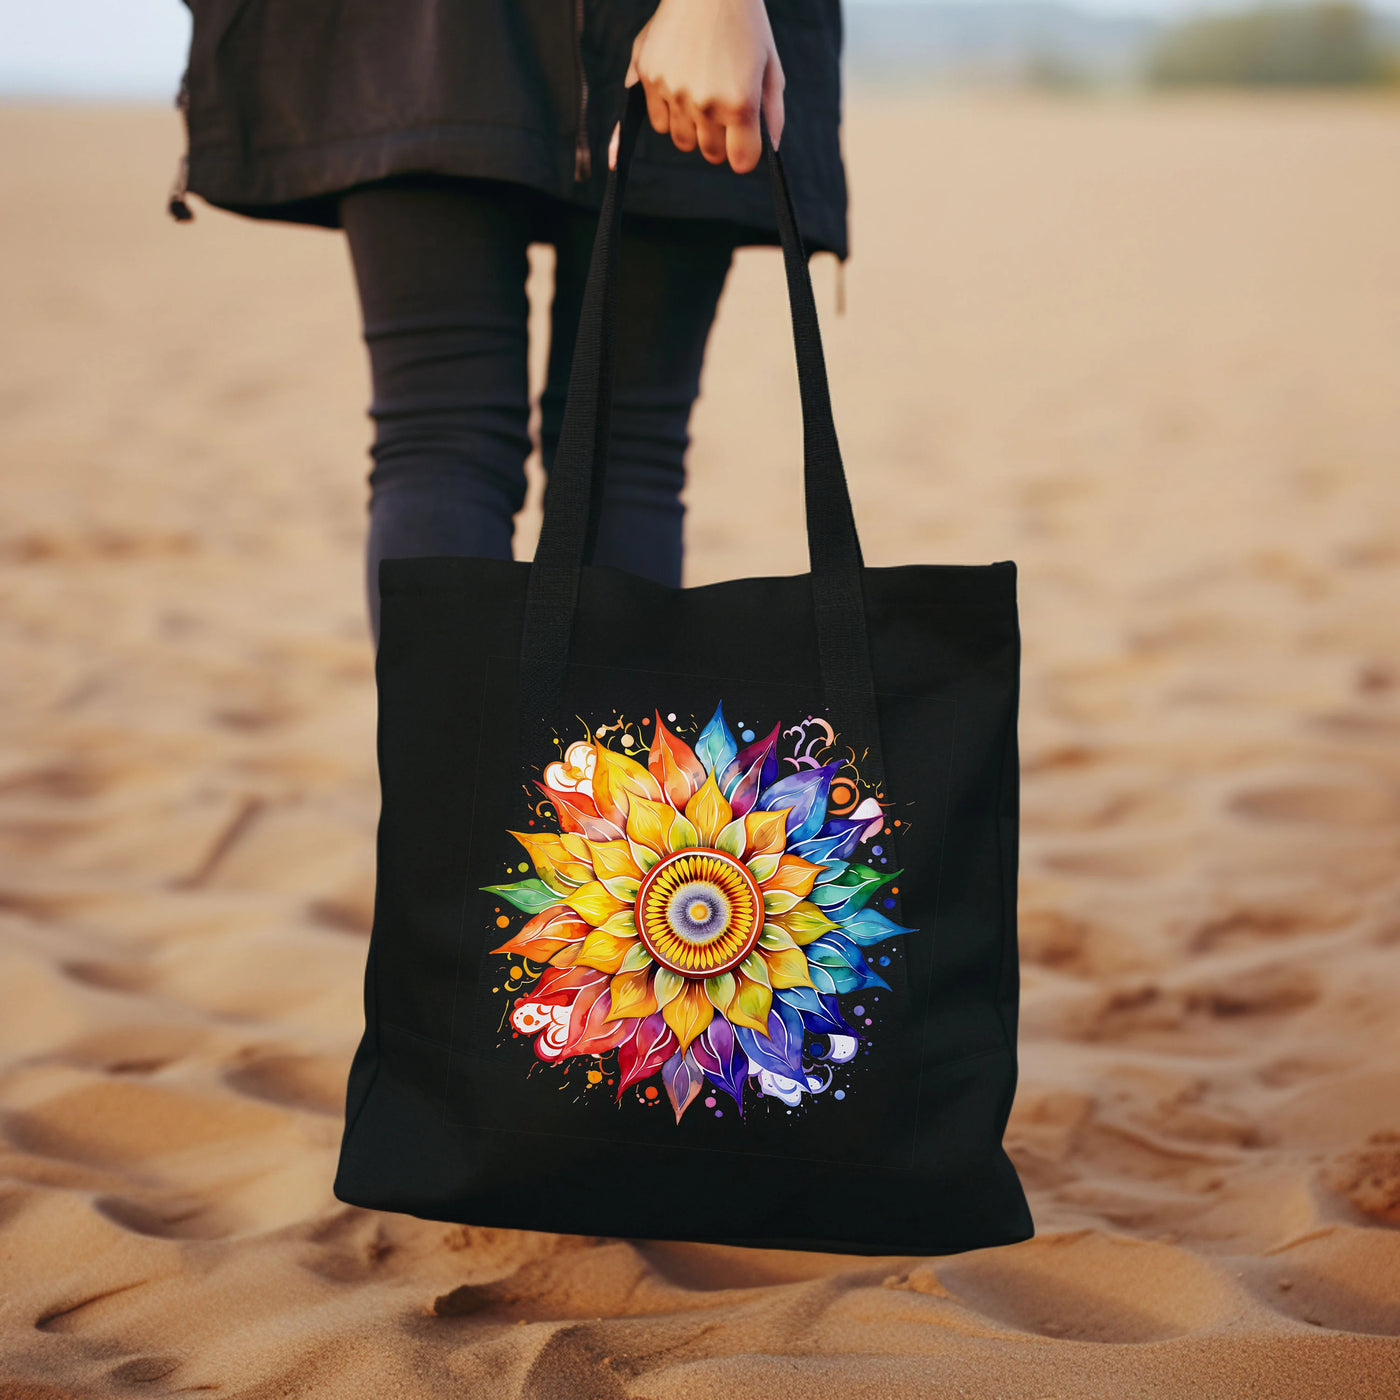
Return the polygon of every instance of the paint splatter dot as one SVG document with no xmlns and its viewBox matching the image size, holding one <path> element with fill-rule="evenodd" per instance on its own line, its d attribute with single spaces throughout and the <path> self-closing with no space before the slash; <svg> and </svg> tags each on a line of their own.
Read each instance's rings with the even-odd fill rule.
<svg viewBox="0 0 1400 1400">
<path fill-rule="evenodd" d="M 873 854 L 877 855 L 877 856 L 882 854 L 883 850 L 882 846 L 873 846 L 872 849 Z"/>
<path fill-rule="evenodd" d="M 883 967 L 889 966 L 890 960 L 888 956 L 882 956 L 880 959 L 880 965 Z"/>
<path fill-rule="evenodd" d="M 624 734 L 622 738 L 622 743 L 625 748 L 630 748 L 634 746 L 636 741 L 631 734 Z"/>
<path fill-rule="evenodd" d="M 899 887 L 891 887 L 891 895 L 899 895 Z"/>
<path fill-rule="evenodd" d="M 642 725 L 646 726 L 650 724 L 650 717 L 644 717 L 641 721 Z"/>
<path fill-rule="evenodd" d="M 518 979 L 523 977 L 523 969 L 518 966 L 512 966 L 509 971 L 510 977 Z"/>
<path fill-rule="evenodd" d="M 645 1096 L 648 1100 L 653 1100 L 657 1098 L 658 1092 L 655 1086 L 647 1086 L 644 1092 Z"/>
<path fill-rule="evenodd" d="M 601 1083 L 603 1077 L 600 1071 L 596 1070 L 590 1070 L 587 1074 L 587 1079 L 590 1084 L 596 1084 Z"/>
<path fill-rule="evenodd" d="M 533 826 L 535 823 L 535 819 L 528 819 L 528 825 Z"/>
<path fill-rule="evenodd" d="M 867 1026 L 872 1024 L 872 1018 L 866 1016 L 864 1022 Z"/>
<path fill-rule="evenodd" d="M 595 731 L 595 738 L 602 739 L 605 735 L 607 730 L 607 726 L 599 726 Z"/>
<path fill-rule="evenodd" d="M 724 1116 L 722 1110 L 716 1109 L 714 1116 L 717 1118 L 721 1118 Z"/>
<path fill-rule="evenodd" d="M 863 1005 L 858 1005 L 853 1008 L 854 1014 L 859 1017 L 864 1015 L 865 1009 Z"/>
<path fill-rule="evenodd" d="M 527 871 L 529 867 L 527 862 L 522 862 L 518 864 L 517 869 L 522 872 Z"/>
<path fill-rule="evenodd" d="M 884 907 L 888 909 L 893 909 L 895 906 L 895 900 L 892 898 L 886 898 L 884 901 Z"/>
<path fill-rule="evenodd" d="M 492 990 L 493 994 L 499 993 L 500 989 L 499 987 L 493 987 Z"/>
<path fill-rule="evenodd" d="M 714 1096 L 708 1096 L 704 1101 L 705 1106 L 712 1109 L 716 1107 L 716 1100 Z"/>
<path fill-rule="evenodd" d="M 837 1100 L 844 1100 L 845 1096 L 845 1091 L 841 1089 L 837 1089 L 834 1093 L 834 1098 Z"/>
<path fill-rule="evenodd" d="M 740 735 L 746 743 L 752 741 L 755 737 L 754 730 L 745 728 Z"/>
<path fill-rule="evenodd" d="M 499 915 L 495 921 L 497 926 L 503 928 L 508 927 L 509 923 L 509 919 L 504 915 Z"/>
<path fill-rule="evenodd" d="M 883 828 L 883 835 L 887 835 L 891 834 L 891 827 L 887 826 Z"/>
<path fill-rule="evenodd" d="M 899 819 L 895 819 L 893 823 L 894 827 L 899 827 L 902 825 L 902 821 Z"/>
<path fill-rule="evenodd" d="M 674 712 L 670 712 L 667 717 L 669 722 L 675 722 L 677 718 L 676 714 Z"/>
</svg>

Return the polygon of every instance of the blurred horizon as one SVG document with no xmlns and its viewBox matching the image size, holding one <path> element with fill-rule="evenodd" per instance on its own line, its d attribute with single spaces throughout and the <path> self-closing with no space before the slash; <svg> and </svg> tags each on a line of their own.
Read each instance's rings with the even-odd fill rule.
<svg viewBox="0 0 1400 1400">
<path fill-rule="evenodd" d="M 1241 13 L 1255 6 L 1233 0 L 958 0 L 845 0 L 848 69 L 853 78 L 917 77 L 934 79 L 1038 76 L 1036 65 L 1047 57 L 1091 78 L 1141 77 L 1150 45 L 1164 30 L 1199 14 Z M 0 99 L 171 101 L 178 86 L 188 41 L 190 14 L 181 0 L 52 0 L 39 7 L 21 0 L 0 0 Z M 1400 33 L 1400 0 L 1386 0 L 1363 7 Z"/>
</svg>

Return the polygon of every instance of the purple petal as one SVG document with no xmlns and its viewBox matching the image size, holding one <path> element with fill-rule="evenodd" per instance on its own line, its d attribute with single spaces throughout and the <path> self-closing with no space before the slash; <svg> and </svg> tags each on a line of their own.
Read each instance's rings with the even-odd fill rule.
<svg viewBox="0 0 1400 1400">
<path fill-rule="evenodd" d="M 704 1074 L 689 1050 L 684 1055 L 678 1050 L 662 1067 L 662 1077 L 678 1123 L 687 1108 L 699 1093 L 704 1081 Z"/>
<path fill-rule="evenodd" d="M 744 1087 L 748 1076 L 747 1056 L 735 1038 L 732 1026 L 722 1016 L 716 1016 L 704 1033 L 691 1045 L 691 1054 L 712 1084 L 730 1096 L 741 1114 L 743 1110 Z"/>
<path fill-rule="evenodd" d="M 777 776 L 778 764 L 775 749 L 781 726 L 776 724 L 770 734 L 747 745 L 727 764 L 719 780 L 720 787 L 730 804 L 735 817 L 743 816 L 753 809 L 759 792 Z"/>
<path fill-rule="evenodd" d="M 827 800 L 831 779 L 844 763 L 839 760 L 818 768 L 789 775 L 766 788 L 759 797 L 758 805 L 763 811 L 790 808 L 786 826 L 789 847 L 817 834 L 826 820 Z"/>
</svg>

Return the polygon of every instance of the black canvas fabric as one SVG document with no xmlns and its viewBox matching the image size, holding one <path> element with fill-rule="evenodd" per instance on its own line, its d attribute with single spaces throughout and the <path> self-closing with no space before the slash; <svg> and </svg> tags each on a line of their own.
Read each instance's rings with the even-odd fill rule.
<svg viewBox="0 0 1400 1400">
<path fill-rule="evenodd" d="M 431 174 L 521 183 L 553 198 L 596 210 L 605 185 L 607 144 L 635 37 L 657 7 L 654 0 L 270 0 L 190 0 L 192 35 L 183 90 L 188 136 L 188 189 L 215 205 L 254 217 L 337 225 L 339 192 L 403 174 Z M 846 186 L 840 148 L 842 18 L 839 0 L 765 0 L 786 80 L 784 156 L 801 206 L 807 246 L 847 256 Z M 708 164 L 698 151 L 680 152 L 670 138 L 647 129 L 639 141 L 630 208 L 657 216 L 727 220 L 747 241 L 776 241 L 771 203 L 762 176 Z"/>
<path fill-rule="evenodd" d="M 381 567 L 379 880 L 366 977 L 366 1030 L 351 1071 L 336 1195 L 351 1203 L 478 1225 L 871 1253 L 943 1253 L 1022 1240 L 1033 1232 L 1025 1197 L 1001 1142 L 1016 1083 L 1017 708 L 1019 651 L 1014 565 L 864 567 L 834 431 L 811 288 L 780 161 L 766 153 L 787 271 L 802 392 L 809 573 L 675 589 L 588 562 L 605 471 L 619 210 L 643 108 L 635 93 L 628 105 L 618 174 L 608 181 L 542 535 L 533 563 L 467 558 L 385 561 Z"/>
</svg>

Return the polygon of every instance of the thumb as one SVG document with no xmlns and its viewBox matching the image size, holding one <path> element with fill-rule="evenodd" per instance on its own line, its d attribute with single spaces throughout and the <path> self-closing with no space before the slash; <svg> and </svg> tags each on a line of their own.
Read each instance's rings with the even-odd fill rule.
<svg viewBox="0 0 1400 1400">
<path fill-rule="evenodd" d="M 627 89 L 633 86 L 641 79 L 638 64 L 640 53 L 650 24 L 643 26 L 634 39 L 624 85 Z"/>
<path fill-rule="evenodd" d="M 785 85 L 785 79 L 781 65 L 776 53 L 771 53 L 763 77 L 761 102 L 773 149 L 777 150 L 781 140 L 785 119 L 783 94 Z"/>
</svg>

